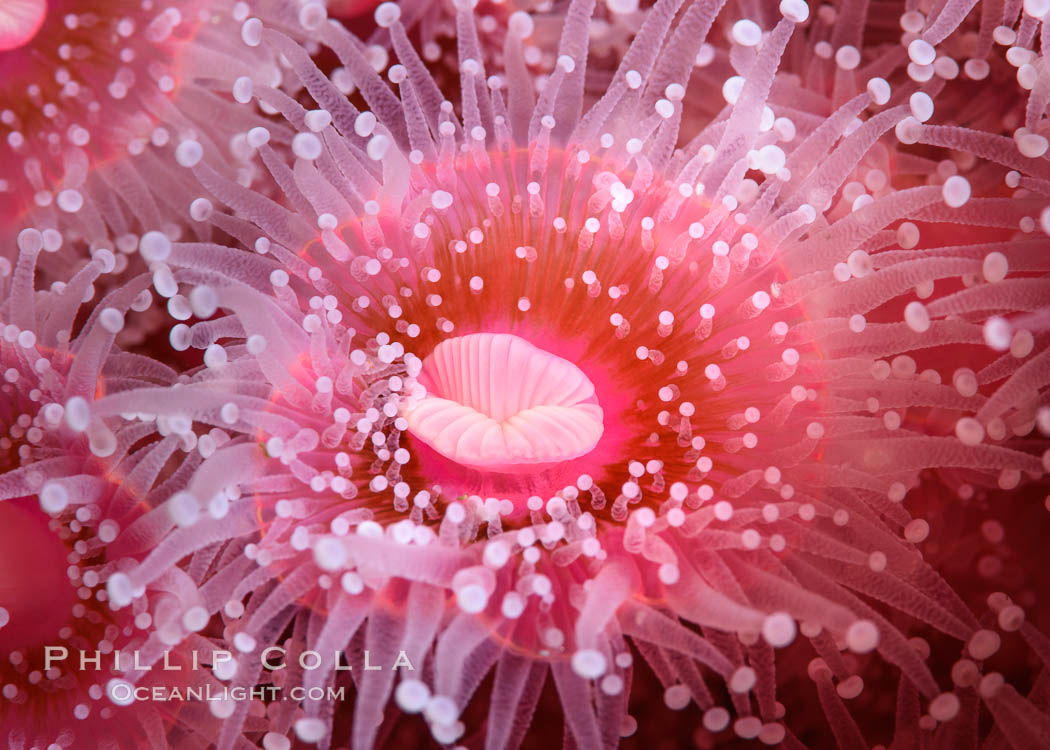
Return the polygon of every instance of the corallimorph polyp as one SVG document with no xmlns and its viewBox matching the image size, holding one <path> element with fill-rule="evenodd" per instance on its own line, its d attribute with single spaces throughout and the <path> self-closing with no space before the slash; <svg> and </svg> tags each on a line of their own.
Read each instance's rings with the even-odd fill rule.
<svg viewBox="0 0 1050 750">
<path fill-rule="evenodd" d="M 150 246 L 154 287 L 180 315 L 169 336 L 175 350 L 202 349 L 204 365 L 172 386 L 110 392 L 86 405 L 92 420 L 140 420 L 197 445 L 204 461 L 165 482 L 163 538 L 143 561 L 129 561 L 106 580 L 113 606 L 151 607 L 151 587 L 179 564 L 199 590 L 180 600 L 218 617 L 239 658 L 218 676 L 236 686 L 322 687 L 351 671 L 357 692 L 349 728 L 338 722 L 331 695 L 225 709 L 218 747 L 235 748 L 245 732 L 271 750 L 289 747 L 288 735 L 323 746 L 373 747 L 391 694 L 402 712 L 422 713 L 437 741 L 453 744 L 467 731 L 462 712 L 491 673 L 484 746 L 491 750 L 520 744 L 548 675 L 561 699 L 568 747 L 610 747 L 635 729 L 626 707 L 633 665 L 640 655 L 662 684 L 667 707 L 699 706 L 705 730 L 797 746 L 777 690 L 804 677 L 774 672 L 774 652 L 804 636 L 816 654 L 808 669 L 837 742 L 852 749 L 865 742 L 844 704 L 864 689 L 858 670 L 873 651 L 902 675 L 897 732 L 946 746 L 977 733 L 978 696 L 1016 747 L 1036 746 L 1045 716 L 984 664 L 1001 642 L 921 557 L 929 524 L 909 511 L 908 495 L 931 469 L 964 468 L 973 481 L 1008 488 L 1046 475 L 1045 442 L 1012 440 L 1032 432 L 1048 383 L 1044 334 L 990 316 L 1040 312 L 1047 304 L 1045 239 L 1025 239 L 1045 198 L 998 196 L 1009 169 L 1034 192 L 1045 191 L 1046 161 L 1020 153 L 1014 139 L 933 123 L 935 100 L 951 78 L 911 74 L 962 21 L 964 3 L 946 2 L 924 28 L 928 46 L 873 55 L 875 75 L 857 68 L 863 51 L 845 41 L 835 55 L 802 0 L 786 0 L 759 21 L 728 19 L 726 107 L 694 137 L 680 144 L 683 96 L 719 4 L 662 0 L 652 8 L 601 99 L 583 107 L 588 25 L 594 2 L 575 0 L 567 8 L 557 64 L 538 96 L 516 44 L 529 19 L 512 15 L 504 71 L 486 72 L 469 2 L 458 7 L 459 111 L 434 84 L 389 2 L 375 10 L 399 62 L 379 77 L 359 41 L 335 23 L 317 29 L 362 98 L 349 101 L 294 40 L 257 24 L 245 38 L 286 59 L 314 103 L 257 84 L 250 93 L 297 132 L 285 157 L 262 126 L 246 135 L 283 194 L 278 201 L 223 177 L 209 165 L 210 152 L 189 138 L 178 145 L 213 206 L 234 247 L 158 240 Z M 949 676 L 912 629 L 940 630 L 964 652 Z M 275 645 L 305 658 L 281 671 L 263 667 Z M 812 69 L 782 71 L 789 41 L 818 51 L 791 55 Z M 962 153 L 939 170 L 935 146 Z M 917 165 L 935 165 L 929 181 L 913 180 Z M 841 21 L 863 29 L 862 10 Z"/>
<path fill-rule="evenodd" d="M 215 152 L 214 165 L 224 174 L 248 184 L 253 176 L 240 160 L 245 131 L 265 121 L 261 113 L 236 105 L 232 98 L 256 81 L 279 86 L 283 74 L 278 61 L 256 53 L 240 41 L 239 30 L 249 15 L 248 3 L 189 1 L 171 4 L 137 0 L 13 0 L 0 7 L 0 222 L 0 256 L 14 261 L 18 231 L 28 227 L 47 232 L 46 246 L 62 253 L 45 258 L 41 271 L 49 280 L 66 278 L 67 268 L 100 248 L 116 251 L 119 268 L 138 248 L 140 235 L 160 230 L 176 236 L 204 207 L 190 207 L 195 189 L 175 163 L 193 156 L 173 153 L 176 144 L 190 136 Z M 293 6 L 280 2 L 255 2 L 254 12 L 300 40 L 325 17 L 323 5 L 316 1 Z M 291 135 L 275 131 L 275 141 Z M 209 236 L 200 226 L 197 237 Z"/>
<path fill-rule="evenodd" d="M 152 666 L 170 647 L 169 663 L 183 665 L 190 656 L 178 653 L 178 643 L 192 644 L 209 618 L 196 601 L 197 590 L 185 572 L 173 567 L 150 586 L 150 606 L 113 611 L 103 585 L 112 572 L 141 556 L 166 533 L 167 514 L 147 510 L 157 504 L 156 491 L 166 500 L 165 480 L 200 464 L 197 443 L 171 433 L 162 424 L 91 418 L 87 403 L 102 393 L 172 382 L 174 371 L 148 358 L 120 351 L 112 343 L 128 318 L 146 310 L 152 301 L 149 275 L 137 277 L 98 300 L 89 314 L 81 305 L 115 268 L 113 252 L 101 250 L 66 282 L 56 282 L 47 290 L 35 290 L 35 271 L 46 241 L 41 232 L 29 228 L 18 235 L 19 257 L 13 270 L 0 258 L 0 557 L 0 745 L 6 748 L 165 748 L 167 728 L 182 725 L 178 712 L 148 702 L 132 705 L 110 690 L 124 684 L 123 671 Z M 198 717 L 180 730 L 187 737 L 205 736 L 216 729 Z M 208 672 L 196 672 L 178 681 L 207 682 Z M 134 673 L 145 684 L 156 683 L 148 673 Z"/>
</svg>

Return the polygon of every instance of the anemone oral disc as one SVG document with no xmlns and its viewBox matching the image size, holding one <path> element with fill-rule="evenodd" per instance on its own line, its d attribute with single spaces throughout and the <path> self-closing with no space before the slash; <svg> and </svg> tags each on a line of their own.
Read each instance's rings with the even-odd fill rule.
<svg viewBox="0 0 1050 750">
<path fill-rule="evenodd" d="M 46 0 L 5 0 L 0 6 L 0 52 L 15 49 L 25 44 L 34 37 L 44 20 L 47 10 Z"/>
<path fill-rule="evenodd" d="M 517 473 L 583 456 L 596 446 L 603 432 L 603 412 L 598 403 L 593 384 L 577 366 L 514 335 L 479 333 L 443 340 L 424 361 L 419 379 L 428 392 L 405 416 L 411 434 L 444 456 L 464 466 L 500 472 Z"/>
</svg>

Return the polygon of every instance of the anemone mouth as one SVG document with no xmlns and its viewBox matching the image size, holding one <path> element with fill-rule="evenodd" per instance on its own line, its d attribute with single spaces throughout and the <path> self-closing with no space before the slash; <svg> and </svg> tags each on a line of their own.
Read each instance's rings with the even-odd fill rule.
<svg viewBox="0 0 1050 750">
<path fill-rule="evenodd" d="M 576 365 L 511 334 L 476 333 L 444 340 L 424 359 L 419 379 L 427 393 L 403 412 L 411 434 L 446 458 L 467 467 L 502 473 L 532 472 L 586 455 L 596 447 L 604 431 L 603 414 L 593 384 Z"/>
<path fill-rule="evenodd" d="M 26 44 L 33 39 L 44 22 L 47 12 L 47 0 L 7 0 L 0 8 L 0 52 L 16 49 Z"/>
</svg>

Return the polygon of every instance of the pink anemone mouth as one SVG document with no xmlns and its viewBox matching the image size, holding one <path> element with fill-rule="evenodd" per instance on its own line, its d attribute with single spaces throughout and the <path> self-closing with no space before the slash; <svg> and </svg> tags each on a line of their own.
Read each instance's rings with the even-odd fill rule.
<svg viewBox="0 0 1050 750">
<path fill-rule="evenodd" d="M 47 12 L 47 0 L 7 0 L 0 8 L 0 52 L 15 49 L 25 44 L 33 38 L 44 22 Z"/>
<path fill-rule="evenodd" d="M 472 468 L 505 473 L 529 472 L 586 455 L 596 447 L 603 433 L 603 412 L 598 403 L 594 385 L 579 368 L 567 360 L 536 347 L 520 337 L 509 334 L 480 333 L 444 340 L 424 359 L 419 380 L 428 393 L 405 413 L 410 433 L 445 457 Z"/>
</svg>

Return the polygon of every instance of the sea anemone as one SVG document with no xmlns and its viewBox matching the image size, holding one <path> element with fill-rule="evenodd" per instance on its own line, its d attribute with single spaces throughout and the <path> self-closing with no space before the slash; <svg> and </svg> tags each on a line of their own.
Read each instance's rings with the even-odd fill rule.
<svg viewBox="0 0 1050 750">
<path fill-rule="evenodd" d="M 116 253 L 118 270 L 123 268 L 146 232 L 191 233 L 204 239 L 212 229 L 189 221 L 208 212 L 204 204 L 191 205 L 195 187 L 174 162 L 194 159 L 193 151 L 177 150 L 184 138 L 206 145 L 213 154 L 213 165 L 228 176 L 249 185 L 254 174 L 243 162 L 245 131 L 266 121 L 264 114 L 236 104 L 254 82 L 279 86 L 282 76 L 280 62 L 242 43 L 241 34 L 250 35 L 260 18 L 303 41 L 325 16 L 322 4 L 248 3 L 241 2 L 157 4 L 119 0 L 15 0 L 0 10 L 0 224 L 5 257 L 13 261 L 16 234 L 28 226 L 44 232 L 46 249 L 61 252 L 42 258 L 41 274 L 60 280 L 67 277 L 69 267 L 102 247 Z M 275 128 L 275 141 L 286 135 Z"/>
<path fill-rule="evenodd" d="M 175 350 L 203 349 L 203 364 L 170 386 L 121 389 L 86 404 L 87 420 L 159 425 L 203 447 L 199 466 L 172 474 L 149 517 L 169 520 L 153 551 L 107 576 L 113 606 L 153 607 L 151 587 L 180 566 L 199 592 L 180 601 L 222 618 L 223 636 L 241 655 L 225 678 L 241 689 L 265 682 L 319 691 L 264 707 L 266 731 L 247 725 L 252 703 L 237 704 L 216 737 L 219 748 L 234 748 L 245 732 L 268 748 L 287 747 L 291 730 L 305 743 L 374 746 L 391 694 L 401 712 L 423 714 L 436 741 L 452 744 L 465 733 L 464 710 L 487 681 L 486 749 L 519 746 L 549 675 L 560 699 L 569 747 L 611 747 L 637 727 L 626 702 L 638 657 L 657 675 L 668 708 L 699 707 L 706 731 L 793 745 L 795 720 L 777 693 L 808 675 L 839 746 L 863 747 L 863 732 L 843 704 L 864 692 L 862 669 L 900 672 L 900 735 L 947 745 L 988 732 L 977 720 L 979 699 L 1015 747 L 1035 746 L 1047 717 L 984 663 L 1000 648 L 1001 636 L 973 613 L 921 555 L 930 524 L 909 512 L 909 499 L 943 469 L 1004 490 L 1047 475 L 1050 453 L 1030 435 L 1046 402 L 1046 238 L 1032 234 L 1045 201 L 1046 162 L 1005 136 L 938 122 L 937 104 L 951 77 L 922 77 L 950 45 L 970 4 L 945 2 L 903 49 L 863 48 L 866 5 L 845 5 L 833 31 L 798 0 L 727 21 L 731 75 L 717 88 L 728 103 L 698 132 L 680 133 L 689 78 L 722 4 L 660 0 L 649 12 L 600 100 L 584 106 L 591 1 L 575 0 L 566 9 L 556 65 L 538 96 L 522 56 L 508 54 L 505 69 L 490 75 L 470 8 L 458 8 L 459 113 L 433 81 L 390 2 L 375 9 L 399 62 L 380 78 L 357 39 L 335 23 L 317 29 L 369 109 L 359 109 L 315 65 L 306 49 L 276 28 L 251 39 L 286 60 L 314 102 L 296 101 L 265 85 L 250 92 L 294 128 L 289 166 L 263 126 L 246 135 L 283 193 L 278 201 L 226 178 L 209 164 L 212 149 L 184 140 L 190 166 L 233 244 L 158 242 L 150 256 L 156 292 L 187 302 L 169 342 Z M 349 727 L 325 687 L 341 679 L 349 664 L 357 694 Z M 948 671 L 914 632 L 933 633 L 961 658 Z M 265 656 L 280 647 L 300 665 L 274 671 Z M 917 166 L 951 160 L 926 180 Z M 1036 630 L 1026 630 L 1036 652 L 1047 653 Z M 1011 180 L 1031 193 L 1002 197 Z M 864 727 L 888 744 L 888 726 Z M 775 669 L 779 649 L 796 669 Z"/>
<path fill-rule="evenodd" d="M 104 393 L 173 382 L 175 371 L 145 357 L 120 351 L 112 345 L 126 318 L 145 311 L 152 301 L 148 275 L 118 286 L 83 316 L 82 303 L 115 267 L 113 253 L 104 249 L 65 282 L 55 282 L 46 290 L 35 289 L 35 266 L 45 243 L 42 232 L 29 228 L 20 232 L 18 262 L 0 276 L 0 358 L 2 364 L 0 461 L 0 643 L 0 726 L 3 747 L 97 747 L 102 748 L 167 747 L 166 733 L 177 725 L 185 738 L 217 730 L 198 717 L 186 724 L 178 719 L 179 710 L 151 702 L 130 703 L 120 691 L 133 680 L 144 685 L 160 684 L 160 678 L 141 671 L 160 659 L 171 665 L 187 665 L 192 656 L 177 649 L 179 643 L 192 644 L 209 619 L 196 603 L 197 590 L 184 572 L 173 567 L 150 586 L 150 606 L 113 611 L 103 584 L 116 567 L 114 560 L 138 559 L 167 530 L 146 512 L 168 480 L 192 469 L 202 460 L 195 441 L 168 432 L 162 424 L 91 418 L 87 403 Z M 177 682 L 206 683 L 208 673 L 182 673 Z"/>
</svg>

